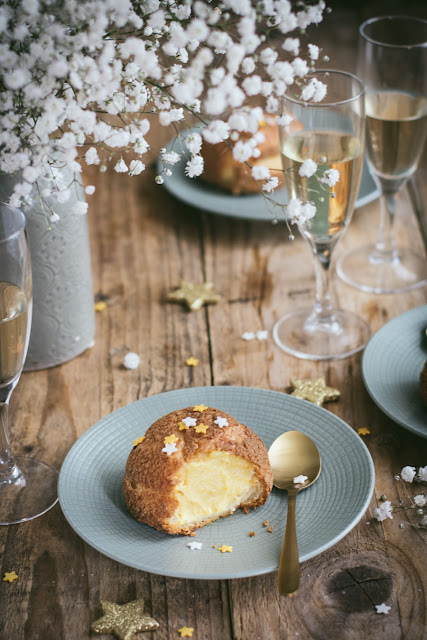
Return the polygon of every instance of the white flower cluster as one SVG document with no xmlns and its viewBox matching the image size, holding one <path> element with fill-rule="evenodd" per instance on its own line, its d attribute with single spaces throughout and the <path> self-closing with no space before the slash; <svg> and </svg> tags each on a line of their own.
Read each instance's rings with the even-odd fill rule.
<svg viewBox="0 0 427 640">
<path fill-rule="evenodd" d="M 415 481 L 419 483 L 423 482 L 427 482 L 427 466 L 419 467 L 418 472 L 414 466 L 406 466 L 402 468 L 400 475 L 395 476 L 396 481 L 401 479 L 406 482 L 411 483 Z M 416 509 L 417 515 L 422 516 L 419 525 L 421 528 L 427 527 L 427 516 L 422 508 L 427 506 L 427 494 L 417 494 L 411 500 L 411 507 L 409 508 Z M 389 500 L 386 500 L 386 496 L 381 496 L 381 503 L 379 507 L 374 510 L 374 518 L 379 521 L 383 521 L 388 518 L 393 519 L 392 513 L 394 508 Z M 396 509 L 404 509 L 403 500 L 399 500 L 399 503 Z M 403 524 L 398 525 L 403 529 Z"/>
<path fill-rule="evenodd" d="M 319 56 L 319 48 L 314 44 L 303 45 L 298 36 L 310 25 L 321 22 L 325 5 L 324 1 L 295 2 L 295 11 L 290 0 L 224 0 L 215 6 L 208 0 L 119 0 L 4 0 L 0 7 L 0 171 L 7 173 L 21 172 L 22 179 L 16 186 L 10 204 L 22 205 L 40 176 L 48 172 L 54 154 L 61 154 L 62 162 L 76 173 L 81 172 L 84 163 L 106 169 L 106 162 L 113 161 L 116 172 L 137 176 L 145 169 L 147 152 L 159 155 L 147 139 L 152 118 L 157 118 L 162 126 L 185 126 L 187 113 L 198 121 L 201 132 L 188 135 L 179 153 L 162 151 L 163 174 L 168 177 L 183 153 L 187 156 L 186 174 L 193 178 L 203 172 L 203 160 L 200 151 L 204 140 L 214 144 L 229 139 L 237 159 L 244 163 L 259 155 L 258 145 L 261 139 L 258 129 L 263 112 L 279 114 L 281 98 L 290 84 L 297 83 L 303 100 L 321 100 L 326 92 L 325 85 L 305 78 Z M 277 185 L 278 179 L 259 169 L 256 179 L 264 180 L 263 190 L 270 193 Z M 258 106 L 252 107 L 246 103 L 258 95 Z M 161 174 L 155 178 L 157 183 L 164 182 Z"/>
</svg>

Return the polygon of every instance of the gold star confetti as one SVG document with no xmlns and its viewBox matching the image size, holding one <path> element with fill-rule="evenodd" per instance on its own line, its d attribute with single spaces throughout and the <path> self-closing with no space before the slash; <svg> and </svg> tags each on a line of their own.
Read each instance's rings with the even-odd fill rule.
<svg viewBox="0 0 427 640">
<path fill-rule="evenodd" d="M 186 365 L 191 366 L 197 366 L 199 362 L 198 358 L 190 357 L 185 360 Z"/>
<path fill-rule="evenodd" d="M 103 301 L 99 301 L 94 304 L 95 311 L 99 312 L 103 311 L 107 308 L 107 304 Z"/>
<path fill-rule="evenodd" d="M 232 546 L 229 546 L 224 544 L 220 547 L 218 547 L 218 550 L 222 552 L 220 553 L 230 552 L 231 554 L 232 550 Z"/>
<path fill-rule="evenodd" d="M 172 434 L 167 437 L 164 438 L 164 443 L 167 444 L 172 444 L 178 441 L 178 439 L 176 435 Z"/>
<path fill-rule="evenodd" d="M 195 311 L 200 309 L 205 304 L 215 304 L 220 300 L 220 296 L 213 291 L 213 282 L 206 282 L 199 284 L 194 284 L 190 282 L 182 280 L 179 287 L 173 292 L 169 293 L 167 297 L 168 301 L 175 302 L 184 303 L 190 311 Z"/>
<path fill-rule="evenodd" d="M 203 433 L 205 434 L 207 430 L 209 427 L 210 426 L 202 423 L 199 424 L 194 427 L 196 433 Z"/>
<path fill-rule="evenodd" d="M 179 422 L 178 425 L 180 431 L 189 429 L 189 425 L 188 427 L 184 422 Z"/>
<path fill-rule="evenodd" d="M 133 441 L 133 446 L 135 447 L 145 440 L 145 436 L 142 436 Z"/>
<path fill-rule="evenodd" d="M 358 435 L 362 436 L 369 435 L 371 432 L 368 428 L 364 427 L 362 427 L 357 430 Z"/>
<path fill-rule="evenodd" d="M 193 411 L 199 412 L 203 412 L 205 410 L 209 408 L 203 404 L 201 404 L 193 407 Z"/>
<path fill-rule="evenodd" d="M 138 599 L 123 605 L 119 605 L 108 601 L 100 601 L 103 617 L 93 623 L 90 630 L 100 633 L 111 633 L 121 640 L 130 640 L 135 633 L 141 631 L 149 631 L 154 630 L 159 627 L 159 623 L 147 615 L 143 613 L 144 604 L 143 599 Z"/>
<path fill-rule="evenodd" d="M 193 635 L 194 628 L 184 626 L 177 630 L 179 634 L 180 632 L 181 637 L 192 637 Z"/>
<path fill-rule="evenodd" d="M 326 386 L 324 377 L 319 377 L 311 380 L 291 379 L 290 384 L 294 390 L 291 395 L 300 398 L 308 400 L 321 407 L 326 402 L 338 400 L 340 396 L 340 391 L 336 389 Z"/>
<path fill-rule="evenodd" d="M 18 576 L 14 570 L 10 572 L 5 572 L 3 579 L 3 581 L 7 581 L 11 583 L 18 578 Z"/>
</svg>

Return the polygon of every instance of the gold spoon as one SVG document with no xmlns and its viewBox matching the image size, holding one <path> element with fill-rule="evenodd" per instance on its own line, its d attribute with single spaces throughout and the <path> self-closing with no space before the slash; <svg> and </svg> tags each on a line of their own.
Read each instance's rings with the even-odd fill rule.
<svg viewBox="0 0 427 640">
<path fill-rule="evenodd" d="M 289 431 L 278 437 L 271 446 L 268 453 L 273 475 L 274 487 L 288 491 L 288 507 L 286 529 L 279 566 L 278 579 L 278 587 L 281 595 L 292 595 L 297 591 L 300 579 L 300 571 L 296 530 L 296 498 L 299 491 L 308 487 L 316 481 L 321 471 L 321 459 L 317 447 L 309 437 L 298 431 Z M 296 483 L 293 480 L 303 475 L 306 479 Z"/>
</svg>

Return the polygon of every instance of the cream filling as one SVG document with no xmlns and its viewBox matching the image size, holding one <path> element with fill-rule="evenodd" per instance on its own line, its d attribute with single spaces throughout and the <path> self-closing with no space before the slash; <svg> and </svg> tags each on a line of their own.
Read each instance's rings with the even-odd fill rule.
<svg viewBox="0 0 427 640">
<path fill-rule="evenodd" d="M 256 492 L 258 481 L 253 464 L 244 459 L 224 451 L 212 451 L 201 455 L 185 464 L 184 464 L 178 477 L 179 481 L 174 490 L 179 503 L 172 520 L 178 521 L 183 525 L 200 521 L 204 519 L 234 511 L 240 504 L 245 502 Z"/>
</svg>

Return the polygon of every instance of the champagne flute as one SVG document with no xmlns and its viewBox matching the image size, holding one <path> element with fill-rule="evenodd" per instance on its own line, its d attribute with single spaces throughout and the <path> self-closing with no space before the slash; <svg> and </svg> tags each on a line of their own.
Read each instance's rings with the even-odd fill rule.
<svg viewBox="0 0 427 640">
<path fill-rule="evenodd" d="M 20 378 L 28 346 L 31 323 L 32 305 L 32 282 L 30 258 L 25 229 L 25 217 L 20 210 L 0 202 L 0 524 L 12 524 L 32 519 L 44 513 L 57 502 L 57 471 L 46 463 L 29 457 L 13 457 L 11 449 L 8 428 L 8 412 L 10 397 Z"/>
<path fill-rule="evenodd" d="M 394 228 L 396 196 L 416 170 L 425 144 L 427 132 L 427 20 L 403 16 L 384 16 L 370 19 L 361 25 L 359 42 L 360 50 L 358 73 L 365 83 L 366 121 L 368 162 L 370 169 L 381 188 L 379 236 L 375 245 L 363 246 L 342 256 L 337 265 L 338 274 L 343 281 L 364 291 L 376 293 L 395 293 L 407 291 L 427 284 L 427 259 L 413 252 L 412 248 L 400 247 L 396 245 Z"/>
<path fill-rule="evenodd" d="M 320 102 L 307 102 L 296 96 L 294 87 L 290 87 L 283 99 L 283 111 L 292 119 L 288 125 L 280 127 L 280 138 L 282 162 L 289 198 L 315 204 L 317 210 L 314 218 L 299 224 L 299 230 L 311 247 L 314 257 L 316 279 L 315 308 L 292 311 L 280 319 L 273 328 L 273 336 L 277 344 L 284 350 L 300 358 L 319 360 L 343 358 L 359 351 L 364 347 L 370 335 L 369 325 L 360 317 L 349 311 L 340 310 L 334 303 L 330 282 L 331 271 L 330 267 L 333 250 L 350 222 L 360 183 L 363 165 L 365 130 L 364 99 L 364 88 L 362 82 L 354 75 L 342 71 L 320 70 L 313 73 L 310 82 L 322 82 L 327 85 L 327 95 Z M 300 169 L 304 161 L 309 159 L 318 164 L 314 175 L 307 177 L 300 175 Z M 325 172 L 339 171 L 339 181 L 332 187 L 325 181 Z"/>
</svg>

